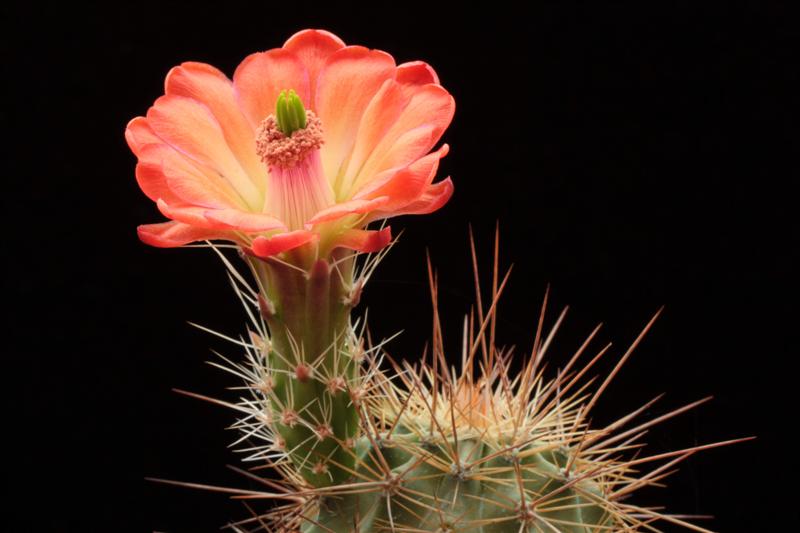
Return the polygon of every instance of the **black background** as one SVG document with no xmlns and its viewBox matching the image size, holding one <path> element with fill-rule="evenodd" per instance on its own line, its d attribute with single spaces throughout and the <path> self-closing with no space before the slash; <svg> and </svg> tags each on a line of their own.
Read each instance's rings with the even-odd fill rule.
<svg viewBox="0 0 800 533">
<path fill-rule="evenodd" d="M 86 9 L 69 3 L 3 7 L 4 107 L 4 301 L 8 302 L 3 370 L 7 420 L 4 486 L 11 492 L 9 531 L 212 531 L 247 512 L 225 496 L 148 483 L 147 476 L 247 488 L 248 482 L 224 467 L 239 460 L 230 449 L 232 412 L 173 394 L 172 386 L 223 397 L 236 380 L 204 364 L 211 346 L 235 354 L 228 346 L 186 325 L 186 319 L 237 335 L 245 320 L 217 261 L 208 250 L 152 250 L 136 240 L 135 225 L 162 220 L 155 207 L 138 189 L 133 176 L 135 160 L 123 140 L 124 125 L 162 93 L 163 78 L 170 67 L 186 60 L 209 62 L 231 75 L 238 62 L 251 52 L 279 46 L 294 32 L 308 26 L 329 29 L 349 43 L 387 50 L 400 62 L 422 58 L 433 65 L 458 104 L 455 119 L 443 138 L 452 148 L 439 173 L 452 176 L 457 190 L 449 205 L 434 215 L 392 221 L 402 238 L 377 272 L 363 300 L 376 338 L 405 330 L 388 348 L 395 357 L 417 358 L 430 332 L 430 309 L 425 274 L 426 248 L 439 272 L 447 345 L 457 354 L 462 318 L 473 298 L 468 250 L 468 222 L 473 226 L 486 275 L 495 223 L 501 223 L 501 265 L 515 264 L 512 280 L 501 308 L 499 342 L 528 350 L 545 285 L 552 283 L 550 325 L 561 307 L 570 304 L 567 322 L 552 351 L 553 365 L 563 361 L 597 322 L 604 321 L 603 341 L 613 340 L 619 355 L 661 304 L 666 311 L 598 406 L 595 423 L 604 423 L 666 391 L 651 417 L 711 393 L 716 400 L 652 431 L 648 438 L 654 452 L 756 434 L 758 440 L 693 456 L 666 488 L 645 492 L 639 502 L 664 504 L 673 512 L 716 515 L 706 526 L 723 532 L 787 531 L 798 521 L 795 485 L 798 457 L 791 434 L 797 419 L 795 375 L 788 369 L 796 356 L 796 299 L 791 296 L 797 244 L 795 196 L 789 191 L 798 174 L 789 140 L 790 81 L 796 81 L 797 61 L 789 56 L 791 20 L 780 4 L 762 2 L 746 7 L 604 2 L 594 7 L 540 4 L 525 11 L 495 4 L 474 9 L 410 4 L 212 3 L 168 6 L 138 2 Z"/>
</svg>

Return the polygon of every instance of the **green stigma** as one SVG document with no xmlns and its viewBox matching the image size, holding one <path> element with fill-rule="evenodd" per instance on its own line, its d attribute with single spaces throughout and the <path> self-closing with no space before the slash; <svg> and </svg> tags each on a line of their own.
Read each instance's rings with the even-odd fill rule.
<svg viewBox="0 0 800 533">
<path fill-rule="evenodd" d="M 284 91 L 280 93 L 277 101 L 275 114 L 278 128 L 282 133 L 288 137 L 295 131 L 300 130 L 305 128 L 307 123 L 306 112 L 302 102 L 297 94 L 294 90 Z"/>
</svg>

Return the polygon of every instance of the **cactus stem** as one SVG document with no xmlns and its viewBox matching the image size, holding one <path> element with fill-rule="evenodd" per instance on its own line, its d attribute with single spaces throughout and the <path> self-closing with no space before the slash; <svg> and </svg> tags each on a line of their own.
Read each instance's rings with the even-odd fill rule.
<svg viewBox="0 0 800 533">
<path fill-rule="evenodd" d="M 300 363 L 295 367 L 294 372 L 294 376 L 299 382 L 304 383 L 308 382 L 312 375 L 313 371 L 311 367 L 304 363 Z"/>
</svg>

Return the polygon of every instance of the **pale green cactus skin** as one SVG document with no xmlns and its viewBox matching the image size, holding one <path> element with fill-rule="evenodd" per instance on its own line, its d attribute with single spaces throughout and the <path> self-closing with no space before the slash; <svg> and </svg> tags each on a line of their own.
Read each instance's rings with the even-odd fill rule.
<svg viewBox="0 0 800 533">
<path fill-rule="evenodd" d="M 309 524 L 302 530 L 307 533 L 322 533 L 330 530 L 372 532 L 397 530 L 441 532 L 472 531 L 479 533 L 516 533 L 520 531 L 549 530 L 541 523 L 537 524 L 536 514 L 524 512 L 531 504 L 531 494 L 546 498 L 548 494 L 559 491 L 559 495 L 538 510 L 538 514 L 564 533 L 586 533 L 606 530 L 611 523 L 608 514 L 596 501 L 602 496 L 600 487 L 590 480 L 579 481 L 573 488 L 561 489 L 568 481 L 562 471 L 568 460 L 562 453 L 539 452 L 529 453 L 537 444 L 523 448 L 515 457 L 501 456 L 488 460 L 473 472 L 444 472 L 425 461 L 420 462 L 420 452 L 438 454 L 440 461 L 451 461 L 447 454 L 420 443 L 418 439 L 400 435 L 396 438 L 404 444 L 380 442 L 379 448 L 397 480 L 394 489 L 343 496 L 324 497 L 314 524 Z M 360 474 L 366 478 L 381 467 L 368 457 L 375 454 L 372 443 L 363 439 L 359 442 Z M 459 452 L 463 460 L 493 454 L 495 450 L 487 443 L 472 440 L 461 442 Z M 521 494 L 516 471 L 521 472 L 525 491 L 525 502 Z"/>
</svg>

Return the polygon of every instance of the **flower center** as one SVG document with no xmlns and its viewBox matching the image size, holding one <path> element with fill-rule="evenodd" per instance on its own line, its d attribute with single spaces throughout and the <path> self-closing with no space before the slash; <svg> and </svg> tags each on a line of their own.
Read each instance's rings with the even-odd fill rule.
<svg viewBox="0 0 800 533">
<path fill-rule="evenodd" d="M 263 120 L 256 133 L 256 148 L 258 156 L 268 166 L 268 179 L 264 207 L 264 211 L 283 220 L 291 230 L 303 229 L 304 223 L 318 212 L 334 203 L 334 195 L 323 171 L 319 150 L 323 142 L 321 121 L 311 110 L 306 110 L 294 90 L 281 92 L 276 105 L 276 112 Z"/>
<path fill-rule="evenodd" d="M 306 158 L 309 153 L 320 148 L 323 143 L 321 120 L 311 111 L 305 109 L 299 97 L 294 90 L 280 92 L 276 106 L 276 113 L 269 116 L 261 122 L 256 134 L 256 143 L 257 153 L 263 162 L 272 167 L 290 168 L 295 166 Z"/>
</svg>

